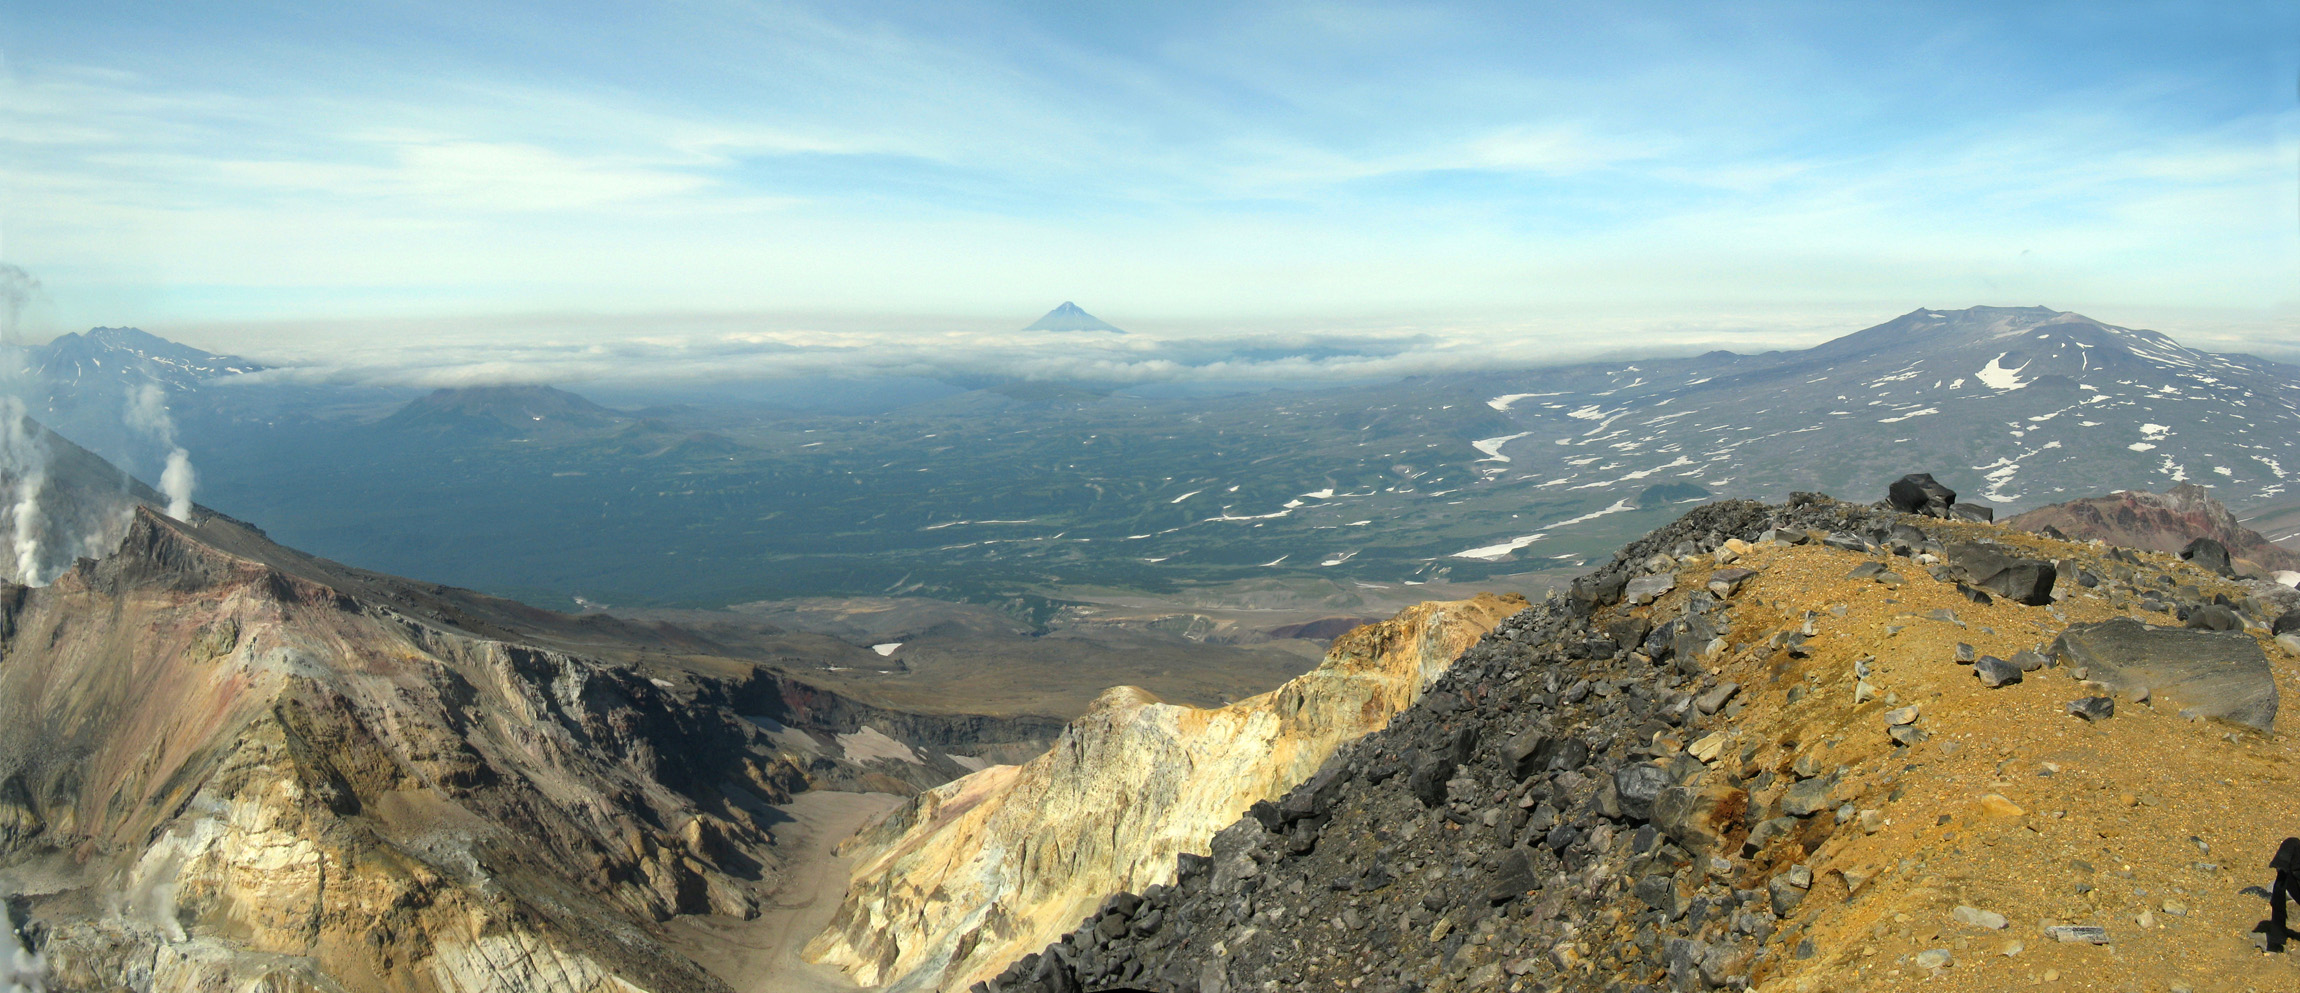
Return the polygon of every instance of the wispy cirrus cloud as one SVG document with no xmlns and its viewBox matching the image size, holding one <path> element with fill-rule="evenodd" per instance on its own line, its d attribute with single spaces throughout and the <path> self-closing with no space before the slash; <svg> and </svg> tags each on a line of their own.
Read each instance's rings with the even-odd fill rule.
<svg viewBox="0 0 2300 993">
<path fill-rule="evenodd" d="M 1611 307 L 1659 326 L 1678 313 L 1768 313 L 1777 323 L 1979 302 L 2291 313 L 2298 113 L 2255 83 L 2300 67 L 2288 9 L 2214 9 L 2171 23 L 2142 11 L 2065 18 L 1975 4 L 1858 12 L 1764 3 L 1654 15 L 1605 5 L 1299 4 L 1054 10 L 991 3 L 864 13 L 832 4 L 703 2 L 664 10 L 344 7 L 289 20 L 227 6 L 137 20 L 83 7 L 23 11 L 0 85 L 0 181 L 10 196 L 1 251 L 49 283 L 48 328 L 294 318 L 329 327 L 347 318 L 585 310 L 642 317 L 698 310 L 1031 314 L 1063 296 L 1169 320 L 1390 322 L 1556 327 L 1543 316 Z"/>
</svg>

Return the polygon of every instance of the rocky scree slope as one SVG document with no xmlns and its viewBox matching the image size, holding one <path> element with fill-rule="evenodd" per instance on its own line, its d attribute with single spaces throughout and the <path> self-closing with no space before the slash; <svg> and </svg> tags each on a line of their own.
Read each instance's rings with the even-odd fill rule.
<svg viewBox="0 0 2300 993">
<path fill-rule="evenodd" d="M 813 782 L 816 762 L 742 714 L 852 710 L 822 692 L 783 703 L 774 678 L 733 679 L 611 662 L 514 637 L 520 617 L 605 646 L 619 643 L 610 627 L 338 566 L 270 544 L 257 530 L 201 510 L 186 524 L 138 507 L 116 553 L 80 563 L 43 588 L 0 584 L 0 895 L 48 966 L 49 989 L 163 991 L 686 991 L 726 987 L 664 943 L 661 922 L 680 914 L 751 916 L 778 880 L 766 806 Z"/>
<path fill-rule="evenodd" d="M 977 989 L 1055 993 L 1076 990 L 1697 990 L 1998 989 L 2060 980 L 2070 989 L 2300 989 L 2294 956 L 2262 956 L 2247 930 L 2266 913 L 2264 865 L 2291 825 L 2290 778 L 2300 751 L 2275 722 L 2276 703 L 2300 687 L 2300 596 L 2266 583 L 2239 584 L 2168 556 L 2047 540 L 1979 522 L 1935 520 L 1801 494 L 1782 507 L 1739 501 L 1707 505 L 1624 549 L 1609 565 L 1498 627 L 1389 728 L 1348 745 L 1285 799 L 1222 830 L 1207 857 L 1181 855 L 1174 883 L 1114 897 L 1062 940 L 1017 961 Z"/>
<path fill-rule="evenodd" d="M 1053 939 L 1110 894 L 1171 882 L 1178 853 L 1205 854 L 1208 839 L 1257 803 L 1265 806 L 1314 773 L 1341 744 L 1381 727 L 1412 703 L 1459 655 L 1492 628 L 1527 605 L 1523 597 L 1486 594 L 1467 600 L 1424 603 L 1341 635 L 1318 667 L 1268 692 L 1213 710 L 1166 704 L 1137 687 L 1113 687 L 1067 728 L 1049 751 L 1024 765 L 994 767 L 920 794 L 840 849 L 856 861 L 848 893 L 830 927 L 809 945 L 809 958 L 841 966 L 862 983 L 896 990 L 961 988 Z"/>
</svg>

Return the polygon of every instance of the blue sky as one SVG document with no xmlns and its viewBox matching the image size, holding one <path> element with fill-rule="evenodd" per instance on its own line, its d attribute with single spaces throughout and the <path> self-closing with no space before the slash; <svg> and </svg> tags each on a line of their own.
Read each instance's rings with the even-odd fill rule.
<svg viewBox="0 0 2300 993">
<path fill-rule="evenodd" d="M 702 1 L 676 4 L 0 4 L 0 257 L 42 281 L 25 329 L 34 336 L 100 324 L 136 324 L 221 347 L 379 335 L 518 334 L 566 314 L 625 335 L 679 327 L 1015 328 L 1065 298 L 1128 328 L 1185 334 L 1238 329 L 1387 328 L 1556 337 L 1564 346 L 1705 328 L 1797 337 L 1848 330 L 1918 307 L 2042 303 L 2211 345 L 2291 345 L 2300 308 L 2300 9 L 2288 4 L 771 4 Z"/>
</svg>

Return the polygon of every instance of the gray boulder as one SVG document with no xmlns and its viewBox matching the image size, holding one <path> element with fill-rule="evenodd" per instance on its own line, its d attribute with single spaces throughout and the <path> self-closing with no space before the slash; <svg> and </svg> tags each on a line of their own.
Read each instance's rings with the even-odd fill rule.
<svg viewBox="0 0 2300 993">
<path fill-rule="evenodd" d="M 1828 778 L 1812 778 L 1796 783 L 1781 797 L 1781 810 L 1789 816 L 1803 818 L 1832 806 L 1833 783 Z"/>
<path fill-rule="evenodd" d="M 1616 771 L 1613 778 L 1621 811 L 1629 819 L 1640 821 L 1650 820 L 1653 802 L 1662 791 L 1674 785 L 1676 779 L 1665 769 L 1653 762 L 1627 763 Z"/>
<path fill-rule="evenodd" d="M 2007 554 L 1997 546 L 1980 542 L 1956 542 L 1948 547 L 1949 559 L 1972 587 L 2006 597 L 2027 605 L 2040 606 L 2051 602 L 2057 571 L 2051 562 Z"/>
<path fill-rule="evenodd" d="M 1516 899 L 1540 885 L 1531 867 L 1525 850 L 1513 848 L 1504 854 L 1493 881 L 1484 894 L 1489 904 L 1501 904 Z"/>
<path fill-rule="evenodd" d="M 2229 607 L 2217 604 L 2201 606 L 2189 613 L 2185 626 L 2189 628 L 2214 631 L 2243 631 L 2244 623 L 2240 615 Z"/>
<path fill-rule="evenodd" d="M 1943 518 L 1950 518 L 1956 499 L 1956 492 L 1937 482 L 1929 473 L 1911 473 L 1893 482 L 1888 489 L 1887 500 L 1893 508 L 1904 513 Z"/>
<path fill-rule="evenodd" d="M 2023 675 L 2022 669 L 2016 664 L 1994 656 L 1983 656 L 1974 665 L 1973 672 L 1983 685 L 1992 688 L 2000 687 L 2022 681 Z"/>
<path fill-rule="evenodd" d="M 1652 804 L 1652 823 L 1679 845 L 1696 854 L 1720 850 L 1748 810 L 1748 794 L 1740 788 L 1711 783 L 1692 786 L 1674 786 L 1661 791 Z"/>
<path fill-rule="evenodd" d="M 2223 544 L 2209 537 L 2199 537 L 2189 542 L 2179 554 L 2182 559 L 2220 575 L 2231 577 L 2235 575 L 2229 551 Z"/>
<path fill-rule="evenodd" d="M 1640 577 L 1630 580 L 1626 585 L 1624 596 L 1631 604 L 1642 604 L 1651 602 L 1674 588 L 1676 579 L 1672 573 L 1663 573 Z"/>
<path fill-rule="evenodd" d="M 2146 689 L 2152 698 L 2186 710 L 2271 732 L 2278 707 L 2278 692 L 2265 655 L 2256 640 L 2239 632 L 2153 627 L 2127 617 L 2070 626 L 2051 647 L 2064 666 L 2084 666 L 2087 678 L 2126 693 Z"/>
</svg>

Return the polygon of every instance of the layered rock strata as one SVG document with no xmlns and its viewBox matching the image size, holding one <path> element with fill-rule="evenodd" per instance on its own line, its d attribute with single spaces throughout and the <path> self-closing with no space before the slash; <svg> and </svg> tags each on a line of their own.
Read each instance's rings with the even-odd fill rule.
<svg viewBox="0 0 2300 993">
<path fill-rule="evenodd" d="M 2246 528 L 2205 487 L 2184 482 L 2161 494 L 2144 491 L 2125 491 L 2038 508 L 2006 520 L 2008 526 L 2041 533 L 2048 528 L 2077 541 L 2096 539 L 2129 548 L 2178 553 L 2198 538 L 2208 538 L 2223 546 L 2229 555 L 2263 573 L 2300 570 L 2300 554 L 2271 543 L 2265 536 Z"/>
<path fill-rule="evenodd" d="M 722 676 L 604 661 L 574 647 L 582 641 L 637 655 L 609 626 L 337 566 L 270 543 L 257 530 L 200 510 L 189 524 L 137 507 L 115 554 L 77 564 L 43 588 L 0 583 L 0 891 L 41 957 L 49 989 L 203 993 L 223 990 L 565 993 L 726 990 L 725 985 L 667 943 L 663 922 L 677 915 L 753 916 L 779 882 L 768 807 L 818 779 L 935 783 L 959 771 L 946 757 L 922 756 L 866 726 L 845 737 L 739 715 L 885 717 L 744 666 Z M 566 637 L 523 641 L 515 629 L 526 622 Z"/>
<path fill-rule="evenodd" d="M 829 929 L 809 946 L 809 958 L 841 966 L 863 984 L 901 990 L 961 988 L 1057 936 L 1111 894 L 1170 883 L 1178 854 L 1202 855 L 1211 836 L 1259 802 L 1266 804 L 1313 775 L 1342 744 L 1382 727 L 1497 622 L 1527 606 L 1523 597 L 1486 595 L 1469 600 L 1426 603 L 1339 637 L 1321 666 L 1269 692 L 1215 710 L 1169 705 L 1134 687 L 1114 687 L 1066 729 L 1049 752 L 1024 765 L 994 767 L 925 792 L 843 848 L 857 861 L 848 895 Z"/>
</svg>

